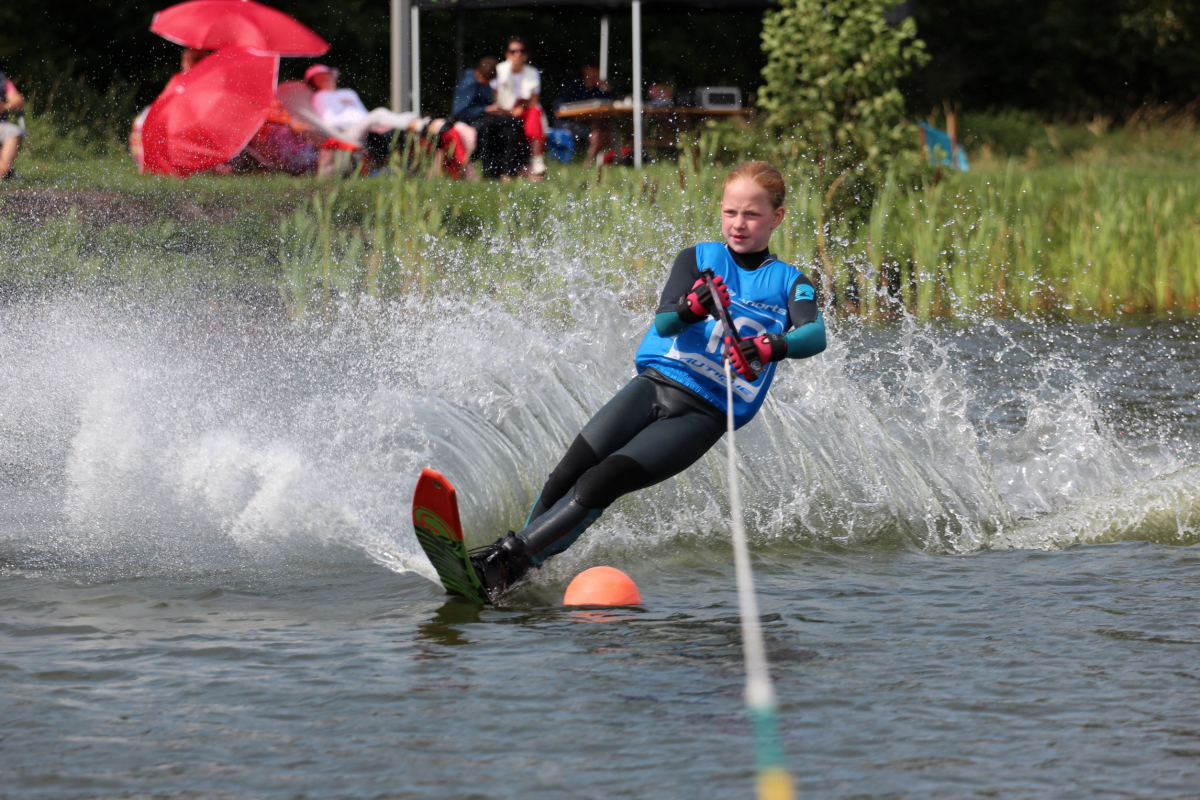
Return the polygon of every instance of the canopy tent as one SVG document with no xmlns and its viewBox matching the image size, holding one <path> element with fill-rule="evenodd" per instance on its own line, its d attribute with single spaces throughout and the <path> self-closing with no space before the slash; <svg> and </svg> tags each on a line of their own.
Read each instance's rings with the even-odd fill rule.
<svg viewBox="0 0 1200 800">
<path fill-rule="evenodd" d="M 572 6 L 606 10 L 630 7 L 632 31 L 633 130 L 635 167 L 642 167 L 643 118 L 642 109 L 642 52 L 641 11 L 644 1 L 663 6 L 734 9 L 739 8 L 765 8 L 774 4 L 771 0 L 391 0 L 391 108 L 402 111 L 420 111 L 420 10 L 529 8 L 534 7 Z M 608 56 L 608 15 L 604 14 L 601 23 L 600 67 L 601 76 L 607 78 Z"/>
</svg>

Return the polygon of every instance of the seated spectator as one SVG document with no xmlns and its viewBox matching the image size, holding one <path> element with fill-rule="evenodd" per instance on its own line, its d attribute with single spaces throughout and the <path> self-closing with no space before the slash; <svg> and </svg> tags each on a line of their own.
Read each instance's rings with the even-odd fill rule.
<svg viewBox="0 0 1200 800">
<path fill-rule="evenodd" d="M 473 69 L 465 69 L 460 77 L 454 96 L 452 115 L 455 120 L 474 125 L 484 114 L 498 112 L 500 108 L 496 105 L 491 81 L 495 80 L 498 60 L 491 56 L 481 59 Z"/>
<path fill-rule="evenodd" d="M 516 174 L 524 163 L 524 158 L 519 159 L 513 155 L 521 150 L 520 144 L 523 140 L 523 123 L 497 104 L 491 83 L 495 80 L 498 61 L 493 57 L 483 57 L 473 69 L 464 70 L 455 91 L 452 119 L 456 120 L 456 125 L 467 124 L 474 130 L 479 148 L 472 148 L 481 162 L 485 176 L 496 178 Z"/>
<path fill-rule="evenodd" d="M 24 98 L 4 73 L 0 71 L 0 180 L 15 176 L 14 165 L 21 142 L 25 135 L 24 129 L 20 122 L 25 105 Z"/>
<path fill-rule="evenodd" d="M 317 174 L 332 174 L 347 166 L 338 164 L 347 147 L 354 148 L 363 156 L 362 171 L 370 175 L 389 162 L 393 144 L 408 140 L 413 146 L 408 150 L 409 162 L 392 168 L 415 170 L 427 156 L 434 172 L 469 178 L 473 176 L 469 162 L 477 141 L 475 130 L 465 123 L 446 124 L 446 120 L 419 116 L 411 112 L 396 113 L 382 107 L 368 112 L 357 93 L 350 89 L 337 89 L 337 71 L 323 65 L 315 65 L 306 72 L 304 85 L 313 90 L 300 107 L 299 98 L 289 84 L 280 85 L 281 99 L 286 88 L 287 99 L 283 103 L 292 113 L 329 137 L 322 144 Z"/>
<path fill-rule="evenodd" d="M 407 130 L 412 122 L 419 120 L 419 115 L 412 112 L 395 112 L 381 107 L 368 111 L 357 93 L 352 88 L 337 89 L 338 70 L 317 63 L 307 69 L 304 78 L 314 90 L 312 101 L 313 108 L 327 126 L 338 131 L 347 139 L 364 143 L 368 133 L 385 133 L 395 130 Z"/>
<path fill-rule="evenodd" d="M 476 129 L 464 122 L 452 122 L 446 119 L 438 118 L 431 121 L 424 130 L 420 140 L 421 148 L 431 159 L 430 172 L 431 176 L 444 174 L 454 179 L 476 180 L 477 176 L 471 163 L 472 156 L 476 150 L 478 139 Z"/>
<path fill-rule="evenodd" d="M 543 153 L 546 139 L 544 113 L 539 105 L 541 86 L 539 70 L 527 64 L 529 53 L 525 41 L 519 37 L 510 37 L 505 52 L 506 60 L 498 64 L 494 86 L 497 105 L 516 119 L 522 120 L 524 136 L 531 150 L 530 175 L 539 180 L 546 170 Z"/>
<path fill-rule="evenodd" d="M 309 126 L 292 116 L 277 99 L 271 108 L 265 121 L 242 153 L 250 158 L 243 168 L 258 169 L 295 175 L 317 173 L 320 157 L 319 145 L 322 137 Z"/>
<path fill-rule="evenodd" d="M 607 82 L 600 78 L 599 61 L 593 60 L 582 66 L 582 77 L 565 85 L 555 103 L 555 112 L 564 104 L 592 100 L 605 100 L 610 102 L 614 99 L 614 95 Z M 591 163 L 597 156 L 602 148 L 612 144 L 611 129 L 607 123 L 599 119 L 588 121 L 567 118 L 557 121 L 558 126 L 571 132 L 575 139 L 581 143 L 585 137 L 588 141 L 588 149 L 585 163 Z"/>
</svg>

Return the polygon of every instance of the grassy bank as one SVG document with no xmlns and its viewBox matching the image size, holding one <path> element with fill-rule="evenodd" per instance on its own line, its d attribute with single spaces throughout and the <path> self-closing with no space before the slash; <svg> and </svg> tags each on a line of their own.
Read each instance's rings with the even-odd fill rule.
<svg viewBox="0 0 1200 800">
<path fill-rule="evenodd" d="M 838 282 L 848 296 L 860 285 L 877 290 L 863 293 L 866 309 L 881 292 L 899 299 L 918 316 L 1060 312 L 1074 315 L 1103 316 L 1124 313 L 1194 313 L 1200 310 L 1200 172 L 1135 171 L 1084 165 L 1030 172 L 1011 163 L 1004 171 L 975 173 L 907 194 L 891 190 L 882 193 L 872 209 L 870 230 L 847 248 Z"/>
<path fill-rule="evenodd" d="M 8 287 L 91 284 L 180 285 L 276 291 L 296 313 L 340 295 L 389 295 L 441 286 L 491 292 L 511 281 L 554 283 L 568 265 L 585 269 L 598 280 L 635 286 L 649 304 L 665 265 L 683 245 L 717 235 L 715 204 L 723 171 L 654 164 L 642 176 L 625 169 L 559 168 L 545 185 L 466 184 L 401 177 L 326 182 L 282 177 L 196 178 L 185 182 L 137 176 L 126 158 L 73 158 L 43 144 L 23 156 L 21 182 L 0 188 L 0 283 Z M 1200 170 L 1194 166 L 1198 138 L 1188 126 L 1095 131 L 1091 148 L 1075 145 L 1069 154 L 1031 150 L 1018 158 L 982 141 L 973 173 L 949 176 L 915 190 L 886 185 L 872 200 L 867 224 L 831 223 L 825 231 L 836 303 L 848 311 L 878 315 L 905 308 L 921 317 L 1054 313 L 1078 316 L 1200 312 Z M 772 243 L 780 255 L 809 270 L 819 269 L 817 226 L 818 197 L 793 169 L 788 216 Z"/>
</svg>

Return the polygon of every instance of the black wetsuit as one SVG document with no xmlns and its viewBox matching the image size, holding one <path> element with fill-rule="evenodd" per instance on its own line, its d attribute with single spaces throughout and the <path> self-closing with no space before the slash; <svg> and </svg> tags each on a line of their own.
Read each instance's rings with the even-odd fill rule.
<svg viewBox="0 0 1200 800">
<path fill-rule="evenodd" d="M 681 472 L 702 457 L 721 437 L 726 429 L 725 413 L 694 392 L 649 367 L 629 382 L 588 422 L 550 475 L 523 531 L 518 534 L 533 565 L 569 547 L 604 510 L 623 494 L 649 487 Z M 660 334 L 672 335 L 698 320 L 682 302 L 700 276 L 694 246 L 679 253 L 663 290 L 655 323 Z M 789 326 L 796 330 L 819 326 L 819 344 L 803 344 L 787 357 L 808 357 L 824 348 L 824 331 L 814 299 L 795 299 L 813 292 L 796 292 L 798 284 L 812 285 L 802 274 L 788 293 Z M 766 252 L 731 254 L 741 269 L 754 271 L 773 258 Z"/>
</svg>

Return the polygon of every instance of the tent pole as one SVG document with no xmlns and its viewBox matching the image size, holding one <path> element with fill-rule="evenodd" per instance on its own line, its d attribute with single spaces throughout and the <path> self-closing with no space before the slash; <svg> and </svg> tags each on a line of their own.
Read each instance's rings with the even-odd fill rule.
<svg viewBox="0 0 1200 800">
<path fill-rule="evenodd" d="M 643 165 L 642 150 L 642 125 L 643 121 L 642 108 L 642 73 L 641 50 L 641 0 L 632 0 L 633 75 L 633 95 L 634 165 L 636 169 L 641 169 Z"/>
<path fill-rule="evenodd" d="M 401 112 L 410 110 L 410 79 L 409 26 L 411 22 L 411 0 L 392 0 L 391 30 L 392 36 L 391 57 L 392 87 L 392 109 Z"/>
<path fill-rule="evenodd" d="M 403 80 L 402 58 L 401 5 L 401 0 L 391 0 L 390 30 L 390 72 L 391 94 L 390 109 L 399 110 L 401 106 L 401 88 Z"/>
<path fill-rule="evenodd" d="M 604 14 L 601 18 L 600 37 L 599 70 L 599 76 L 601 80 L 607 81 L 608 77 L 609 55 L 609 32 L 610 18 L 608 14 Z"/>
<path fill-rule="evenodd" d="M 411 9 L 411 60 L 412 86 L 411 95 L 412 111 L 419 115 L 420 111 L 420 43 L 419 8 L 414 5 Z"/>
</svg>

